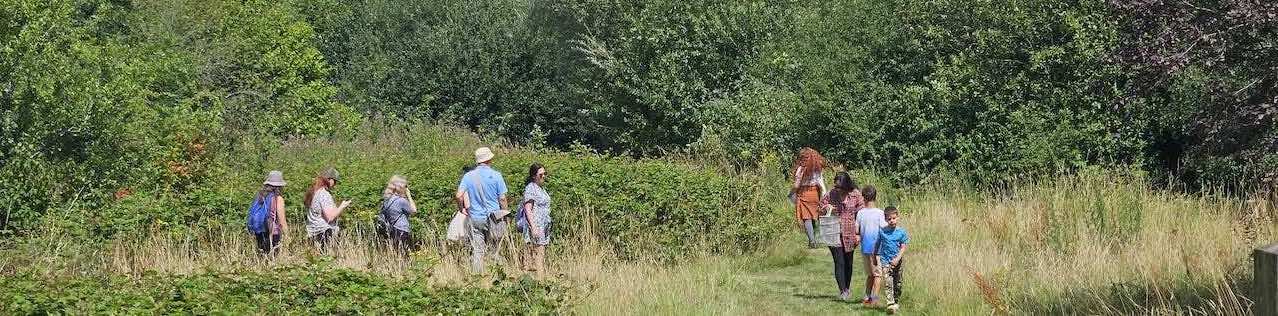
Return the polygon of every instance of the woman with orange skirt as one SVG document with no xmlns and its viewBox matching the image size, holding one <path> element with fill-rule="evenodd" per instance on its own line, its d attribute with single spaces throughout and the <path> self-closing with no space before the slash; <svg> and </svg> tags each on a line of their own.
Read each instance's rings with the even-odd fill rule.
<svg viewBox="0 0 1278 316">
<path fill-rule="evenodd" d="M 816 248 L 814 226 L 814 222 L 820 215 L 820 203 L 826 191 L 826 187 L 823 178 L 822 172 L 825 166 L 824 158 L 815 150 L 805 146 L 800 151 L 793 168 L 794 181 L 792 186 L 791 193 L 795 207 L 796 219 L 801 222 L 806 234 L 809 248 Z"/>
</svg>

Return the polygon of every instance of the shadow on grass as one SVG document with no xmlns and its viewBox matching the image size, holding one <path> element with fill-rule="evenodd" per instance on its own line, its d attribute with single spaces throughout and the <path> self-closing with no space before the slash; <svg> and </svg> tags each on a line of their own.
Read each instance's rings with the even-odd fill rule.
<svg viewBox="0 0 1278 316">
<path fill-rule="evenodd" d="M 829 295 L 823 295 L 807 294 L 798 293 L 791 295 L 795 297 L 808 300 L 822 300 L 837 303 L 846 303 L 851 304 L 851 301 L 846 301 L 840 300 L 837 296 Z"/>
</svg>

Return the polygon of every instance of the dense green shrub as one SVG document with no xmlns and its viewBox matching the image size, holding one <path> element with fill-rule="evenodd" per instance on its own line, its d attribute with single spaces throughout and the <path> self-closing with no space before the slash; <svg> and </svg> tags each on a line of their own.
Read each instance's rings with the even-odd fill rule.
<svg viewBox="0 0 1278 316">
<path fill-rule="evenodd" d="M 231 129 L 259 131 L 280 138 L 302 135 L 323 135 L 346 131 L 354 126 L 358 117 L 352 108 L 335 100 L 337 89 L 330 81 L 330 69 L 317 45 L 317 36 L 313 28 L 293 5 L 271 1 L 143 1 L 136 7 L 131 31 L 144 38 L 139 44 L 175 46 L 174 54 L 186 55 L 195 62 L 194 69 L 186 70 L 196 73 L 194 85 L 198 88 L 199 105 L 216 109 Z"/>
<path fill-rule="evenodd" d="M 510 2 L 477 4 L 373 2 L 310 4 L 304 9 L 326 37 L 324 52 L 340 65 L 337 77 L 368 111 L 428 118 L 452 119 L 520 141 L 548 141 L 561 147 L 578 140 L 597 147 L 642 155 L 674 151 L 695 143 L 699 149 L 720 150 L 735 161 L 754 161 L 762 152 L 811 145 L 848 164 L 893 169 L 895 179 L 916 182 L 942 168 L 958 170 L 982 182 L 994 182 L 1012 175 L 1069 172 L 1087 164 L 1141 163 L 1144 140 L 1136 131 L 1142 126 L 1112 108 L 1120 68 L 1105 61 L 1118 40 L 1104 4 L 1035 1 L 1014 7 L 995 2 L 981 4 L 972 15 L 949 14 L 970 8 L 964 2 L 789 2 L 691 3 L 652 1 L 624 4 L 601 1 Z"/>
<path fill-rule="evenodd" d="M 1269 4 L 1201 4 L 1044 0 L 971 3 L 963 1 L 797 1 L 695 2 L 643 1 L 628 3 L 584 0 L 471 2 L 447 1 L 423 2 L 384 0 L 300 4 L 323 38 L 322 50 L 336 65 L 335 77 L 348 101 L 369 112 L 451 120 L 526 143 L 546 142 L 564 148 L 577 141 L 595 148 L 644 156 L 696 148 L 715 151 L 742 164 L 754 161 L 762 151 L 789 151 L 810 145 L 849 165 L 890 170 L 896 180 L 911 184 L 942 173 L 959 174 L 979 183 L 1005 182 L 1010 177 L 1055 175 L 1094 165 L 1122 168 L 1133 166 L 1199 183 L 1273 177 L 1270 149 L 1274 144 L 1270 87 L 1274 86 L 1264 36 L 1273 30 Z M 1207 46 L 1197 34 L 1216 34 Z M 1255 32 L 1221 32 L 1235 26 Z"/>
<path fill-rule="evenodd" d="M 567 38 L 547 30 L 555 22 L 543 2 L 516 0 L 494 1 L 410 1 L 376 0 L 372 1 L 318 1 L 297 4 L 313 22 L 320 36 L 320 46 L 335 70 L 333 79 L 343 87 L 343 98 L 366 113 L 393 116 L 447 120 L 521 140 L 529 140 L 531 130 L 539 130 L 548 134 L 552 141 L 566 143 L 587 136 L 591 130 L 587 113 L 579 113 L 580 105 L 567 93 L 573 61 L 567 58 Z"/>
<path fill-rule="evenodd" d="M 1271 188 L 1278 182 L 1278 123 L 1274 119 L 1278 109 L 1278 52 L 1274 47 L 1278 32 L 1278 3 L 1270 1 L 1109 1 L 1109 9 L 1113 14 L 1120 43 L 1111 57 L 1131 75 L 1123 94 L 1137 97 L 1121 100 L 1120 105 L 1135 108 L 1152 125 L 1145 129 L 1153 141 L 1149 149 L 1151 158 L 1163 167 L 1159 171 L 1181 179 L 1192 188 L 1223 186 L 1249 192 L 1259 179 Z"/>
<path fill-rule="evenodd" d="M 630 3 L 603 1 L 512 1 L 480 2 L 447 0 L 426 2 L 383 0 L 300 4 L 321 33 L 323 51 L 336 67 L 335 79 L 344 86 L 346 99 L 369 112 L 454 121 L 523 142 L 548 141 L 563 148 L 578 141 L 603 149 L 640 154 L 658 154 L 683 148 L 700 136 L 702 112 L 708 101 L 731 96 L 777 25 L 787 22 L 784 13 L 789 4 L 762 1 L 724 2 L 643 1 Z"/>
<path fill-rule="evenodd" d="M 700 136 L 703 123 L 702 118 L 709 101 L 734 96 L 743 85 L 750 65 L 757 63 L 762 50 L 774 36 L 782 35 L 775 30 L 790 22 L 787 15 L 792 3 L 767 1 L 648 1 L 626 2 L 584 0 L 553 1 L 548 6 L 568 16 L 568 23 L 559 24 L 555 30 L 572 40 L 577 60 L 588 62 L 576 75 L 579 81 L 574 99 L 587 104 L 594 115 L 597 127 L 590 142 L 605 148 L 622 149 L 643 155 L 679 149 Z M 748 125 L 733 128 L 748 129 Z"/>
<path fill-rule="evenodd" d="M 85 232 L 135 230 L 150 222 L 151 214 L 126 213 L 105 220 L 91 215 L 120 208 L 106 205 L 142 190 L 163 195 L 183 194 L 222 171 L 227 149 L 243 133 L 277 138 L 298 135 L 327 135 L 349 129 L 359 118 L 354 111 L 334 99 L 336 89 L 327 82 L 328 68 L 312 42 L 315 33 L 291 6 L 261 1 L 126 2 L 88 1 L 9 1 L 0 2 L 0 119 L 0 210 L 0 234 L 28 232 L 51 216 L 67 220 L 66 226 Z"/>
<path fill-rule="evenodd" d="M 795 127 L 804 125 L 799 120 L 798 113 L 803 104 L 798 94 L 755 80 L 744 82 L 736 95 L 707 102 L 699 120 L 704 124 L 699 138 L 689 147 L 700 154 L 745 165 L 757 164 L 764 156 L 792 146 L 797 140 L 793 132 Z"/>
<path fill-rule="evenodd" d="M 7 285 L 0 291 L 0 313 L 12 315 L 121 313 L 128 314 L 348 314 L 559 314 L 568 299 L 566 288 L 558 284 L 537 282 L 526 279 L 515 281 L 502 281 L 488 289 L 469 287 L 437 287 L 418 279 L 395 280 L 324 264 L 306 266 L 283 266 L 264 271 L 208 272 L 191 275 L 146 274 L 139 278 L 118 275 L 54 278 L 22 273 L 0 275 L 0 280 Z"/>
<path fill-rule="evenodd" d="M 188 60 L 164 50 L 130 43 L 127 8 L 110 4 L 56 2 L 6 1 L 0 4 L 0 14 L 6 20 L 0 35 L 0 127 L 0 206 L 6 213 L 0 220 L 0 231 L 8 233 L 30 229 L 51 209 L 63 208 L 64 201 L 94 205 L 116 189 L 140 182 L 162 185 L 179 185 L 183 179 L 200 179 L 204 151 L 199 147 L 205 131 L 218 128 L 217 113 L 198 108 L 190 97 Z"/>
<path fill-rule="evenodd" d="M 955 170 L 984 183 L 1005 181 L 1017 176 L 1070 172 L 1088 164 L 1139 163 L 1143 140 L 1131 133 L 1139 124 L 1123 120 L 1123 112 L 1112 110 L 1118 67 L 1104 63 L 1116 40 L 1103 5 L 1097 3 L 1067 4 L 1054 1 L 1032 1 L 1011 5 L 999 2 L 932 1 L 928 2 L 890 1 L 869 3 L 843 2 L 801 17 L 793 30 L 796 36 L 772 55 L 789 56 L 793 61 L 776 64 L 762 73 L 789 73 L 790 64 L 799 69 L 793 77 L 778 75 L 781 87 L 797 87 L 804 104 L 793 128 L 798 145 L 813 145 L 837 161 L 889 170 L 895 179 L 912 184 L 942 169 Z"/>
</svg>

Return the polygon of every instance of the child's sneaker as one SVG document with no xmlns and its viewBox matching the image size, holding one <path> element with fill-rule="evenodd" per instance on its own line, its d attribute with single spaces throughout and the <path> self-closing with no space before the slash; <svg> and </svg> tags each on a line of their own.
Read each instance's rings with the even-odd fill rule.
<svg viewBox="0 0 1278 316">
<path fill-rule="evenodd" d="M 895 314 L 899 309 L 899 305 L 895 303 L 894 303 L 887 305 L 887 312 L 890 314 Z"/>
<path fill-rule="evenodd" d="M 846 290 L 842 291 L 841 292 L 839 295 L 840 300 L 845 301 L 847 301 L 850 297 L 850 291 Z"/>
</svg>

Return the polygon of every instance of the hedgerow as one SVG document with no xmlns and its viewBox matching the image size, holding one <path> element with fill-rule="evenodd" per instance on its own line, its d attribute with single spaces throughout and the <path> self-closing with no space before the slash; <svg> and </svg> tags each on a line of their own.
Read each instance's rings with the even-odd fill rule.
<svg viewBox="0 0 1278 316">
<path fill-rule="evenodd" d="M 784 189 L 762 172 L 735 172 L 691 162 L 621 157 L 595 153 L 583 148 L 568 152 L 517 147 L 484 141 L 462 129 L 426 124 L 368 123 L 352 139 L 305 139 L 279 143 L 257 143 L 245 140 L 231 150 L 238 157 L 255 157 L 231 162 L 214 179 L 181 195 L 139 189 L 97 211 L 103 215 L 90 218 L 54 218 L 49 221 L 87 238 L 115 238 L 129 232 L 152 230 L 196 233 L 210 227 L 243 227 L 247 206 L 268 170 L 281 170 L 289 183 L 284 190 L 287 216 L 294 230 L 302 230 L 305 224 L 304 191 L 320 171 L 331 166 L 340 171 L 341 180 L 333 192 L 337 200 L 353 200 L 352 206 L 338 220 L 344 227 L 371 226 L 380 204 L 382 188 L 392 174 L 406 175 L 421 214 L 409 217 L 417 240 L 438 240 L 456 210 L 452 197 L 459 183 L 462 167 L 473 162 L 473 149 L 493 145 L 498 154 L 493 167 L 504 173 L 512 209 L 518 208 L 529 164 L 537 161 L 548 169 L 547 189 L 552 196 L 553 235 L 557 246 L 571 246 L 570 241 L 592 239 L 603 242 L 622 259 L 641 259 L 667 262 L 701 253 L 739 253 L 751 251 L 788 226 L 790 215 L 777 212 Z"/>
</svg>

